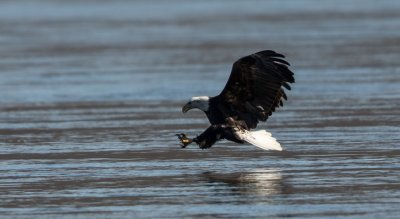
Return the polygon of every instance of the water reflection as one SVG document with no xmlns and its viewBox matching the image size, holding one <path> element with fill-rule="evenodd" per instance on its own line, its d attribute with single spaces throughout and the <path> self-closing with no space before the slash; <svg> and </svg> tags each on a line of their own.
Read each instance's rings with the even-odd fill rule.
<svg viewBox="0 0 400 219">
<path fill-rule="evenodd" d="M 279 170 L 275 169 L 255 169 L 247 172 L 226 173 L 209 172 L 205 172 L 201 175 L 207 180 L 208 183 L 215 184 L 221 183 L 223 186 L 228 187 L 231 192 L 232 193 L 228 195 L 237 195 L 258 196 L 262 196 L 266 197 L 281 194 L 287 194 L 291 193 L 291 187 L 285 180 L 283 176 Z"/>
</svg>

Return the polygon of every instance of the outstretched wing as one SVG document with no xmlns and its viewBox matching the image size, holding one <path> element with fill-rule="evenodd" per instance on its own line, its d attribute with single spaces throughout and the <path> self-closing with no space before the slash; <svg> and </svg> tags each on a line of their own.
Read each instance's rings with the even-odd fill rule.
<svg viewBox="0 0 400 219">
<path fill-rule="evenodd" d="M 258 121 L 266 121 L 269 116 L 274 112 L 276 108 L 283 105 L 283 99 L 287 100 L 283 87 L 289 90 L 291 89 L 289 83 L 294 83 L 294 73 L 287 68 L 290 64 L 283 59 L 283 55 L 270 50 L 265 50 L 242 58 L 234 63 L 230 77 L 225 87 L 219 96 L 232 114 L 247 123 L 248 128 L 256 128 Z"/>
</svg>

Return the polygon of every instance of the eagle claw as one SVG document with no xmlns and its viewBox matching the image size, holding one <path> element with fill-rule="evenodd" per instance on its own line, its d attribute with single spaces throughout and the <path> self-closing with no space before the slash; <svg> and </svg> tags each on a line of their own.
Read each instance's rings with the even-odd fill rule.
<svg viewBox="0 0 400 219">
<path fill-rule="evenodd" d="M 185 148 L 185 147 L 193 142 L 193 140 L 189 138 L 183 133 L 179 134 L 176 134 L 176 137 L 177 135 L 181 143 L 181 148 Z"/>
</svg>

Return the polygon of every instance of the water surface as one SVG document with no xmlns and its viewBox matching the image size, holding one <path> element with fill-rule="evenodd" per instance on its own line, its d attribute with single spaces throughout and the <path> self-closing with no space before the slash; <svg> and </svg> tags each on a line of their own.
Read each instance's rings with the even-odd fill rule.
<svg viewBox="0 0 400 219">
<path fill-rule="evenodd" d="M 399 62 L 400 46 L 400 4 L 396 1 L 311 1 L 201 1 L 89 1 L 1 1 L 0 6 L 0 90 L 0 216 L 7 218 L 172 218 L 249 218 L 279 218 L 284 217 L 307 218 L 396 218 L 399 213 L 400 193 L 400 136 L 400 67 Z M 296 74 L 296 83 L 288 94 L 290 100 L 259 128 L 268 129 L 287 150 L 283 152 L 267 152 L 250 145 L 242 145 L 222 141 L 207 151 L 192 147 L 180 149 L 175 134 L 184 132 L 194 137 L 208 127 L 204 114 L 195 111 L 182 115 L 180 107 L 192 96 L 219 94 L 228 77 L 231 65 L 237 58 L 264 49 L 272 49 L 284 53 Z"/>
</svg>

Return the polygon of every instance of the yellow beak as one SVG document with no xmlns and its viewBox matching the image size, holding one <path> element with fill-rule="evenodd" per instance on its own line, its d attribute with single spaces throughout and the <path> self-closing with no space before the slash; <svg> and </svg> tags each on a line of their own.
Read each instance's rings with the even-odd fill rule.
<svg viewBox="0 0 400 219">
<path fill-rule="evenodd" d="M 192 109 L 191 104 L 189 101 L 188 103 L 183 106 L 182 108 L 182 112 L 185 113 L 191 109 Z"/>
</svg>

